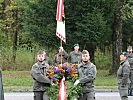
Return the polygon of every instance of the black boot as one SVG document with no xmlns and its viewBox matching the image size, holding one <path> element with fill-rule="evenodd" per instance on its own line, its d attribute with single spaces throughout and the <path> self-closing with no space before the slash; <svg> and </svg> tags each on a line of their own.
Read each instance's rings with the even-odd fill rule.
<svg viewBox="0 0 133 100">
<path fill-rule="evenodd" d="M 133 92 L 132 94 L 133 88 L 131 88 L 130 91 L 130 96 L 133 96 Z"/>
<path fill-rule="evenodd" d="M 128 96 L 130 96 L 130 87 L 128 90 Z"/>
</svg>

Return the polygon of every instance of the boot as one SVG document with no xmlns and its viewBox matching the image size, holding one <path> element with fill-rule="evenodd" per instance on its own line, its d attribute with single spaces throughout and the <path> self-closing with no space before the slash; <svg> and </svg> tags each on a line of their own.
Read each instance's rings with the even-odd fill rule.
<svg viewBox="0 0 133 100">
<path fill-rule="evenodd" d="M 133 88 L 131 88 L 130 91 L 130 96 L 133 96 L 133 92 L 132 94 Z"/>
<path fill-rule="evenodd" d="M 132 95 L 130 93 L 130 88 L 128 88 L 128 96 Z"/>
</svg>

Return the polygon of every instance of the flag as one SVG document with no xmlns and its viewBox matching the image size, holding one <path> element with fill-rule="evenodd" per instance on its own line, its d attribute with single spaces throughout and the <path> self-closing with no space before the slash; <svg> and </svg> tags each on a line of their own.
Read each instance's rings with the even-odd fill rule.
<svg viewBox="0 0 133 100">
<path fill-rule="evenodd" d="M 67 100 L 66 93 L 66 88 L 65 81 L 65 77 L 63 76 L 62 80 L 60 82 L 60 87 L 58 95 L 58 100 Z"/>
<path fill-rule="evenodd" d="M 58 21 L 62 21 L 64 14 L 64 0 L 58 0 L 57 8 L 56 19 Z"/>
<path fill-rule="evenodd" d="M 64 0 L 58 0 L 57 7 L 57 11 L 56 15 L 57 25 L 56 34 L 62 41 L 66 42 L 65 28 L 65 21 L 63 20 L 64 16 Z"/>
</svg>

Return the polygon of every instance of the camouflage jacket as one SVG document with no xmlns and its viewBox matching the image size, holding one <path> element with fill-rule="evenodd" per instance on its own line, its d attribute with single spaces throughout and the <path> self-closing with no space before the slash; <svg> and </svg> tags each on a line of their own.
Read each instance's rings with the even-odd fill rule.
<svg viewBox="0 0 133 100">
<path fill-rule="evenodd" d="M 70 58 L 69 56 L 70 63 L 77 64 L 81 63 L 82 55 L 83 54 L 79 51 L 80 52 L 76 53 L 73 51 L 71 52 L 70 53 Z"/>
<path fill-rule="evenodd" d="M 35 63 L 32 67 L 31 71 L 31 75 L 34 80 L 34 81 L 33 91 L 44 91 L 50 86 L 50 82 L 51 83 L 49 78 L 47 77 L 46 72 L 49 67 L 50 66 L 46 63 L 42 64 L 39 62 Z"/>
<path fill-rule="evenodd" d="M 94 85 L 94 81 L 96 77 L 96 73 L 97 73 L 96 67 L 93 63 L 89 62 L 86 64 L 84 64 L 83 62 L 78 65 L 79 80 L 83 87 L 83 92 L 89 92 L 94 91 L 94 87 L 93 89 Z"/>
<path fill-rule="evenodd" d="M 61 60 L 62 60 L 62 64 L 66 62 L 67 62 L 68 55 L 66 51 L 64 50 L 62 54 L 62 56 L 61 58 L 61 54 L 59 54 L 59 53 L 55 55 L 54 60 L 54 65 L 58 66 L 56 65 L 61 64 Z"/>
<path fill-rule="evenodd" d="M 131 54 L 128 54 L 128 60 L 131 68 L 133 68 L 133 53 L 129 53 Z"/>
<path fill-rule="evenodd" d="M 129 60 L 123 60 L 125 61 L 121 61 L 120 66 L 117 72 L 118 84 L 122 84 L 122 81 L 125 80 L 126 80 L 127 83 L 130 83 L 129 75 L 130 73 L 130 65 L 128 61 Z"/>
</svg>

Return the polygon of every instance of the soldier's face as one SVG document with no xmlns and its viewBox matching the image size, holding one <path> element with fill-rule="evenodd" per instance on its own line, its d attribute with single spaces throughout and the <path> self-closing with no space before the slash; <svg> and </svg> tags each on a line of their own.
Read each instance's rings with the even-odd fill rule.
<svg viewBox="0 0 133 100">
<path fill-rule="evenodd" d="M 80 50 L 79 49 L 79 46 L 75 46 L 74 49 L 76 51 Z"/>
<path fill-rule="evenodd" d="M 126 58 L 126 56 L 122 55 L 120 55 L 120 61 L 127 59 Z"/>
<path fill-rule="evenodd" d="M 127 50 L 130 54 L 132 51 L 132 49 L 127 49 Z"/>
<path fill-rule="evenodd" d="M 44 54 L 40 54 L 38 55 L 37 56 L 37 60 L 41 62 L 45 59 L 45 58 Z"/>
<path fill-rule="evenodd" d="M 82 60 L 85 62 L 90 60 L 90 58 L 89 54 L 82 54 Z"/>
</svg>

